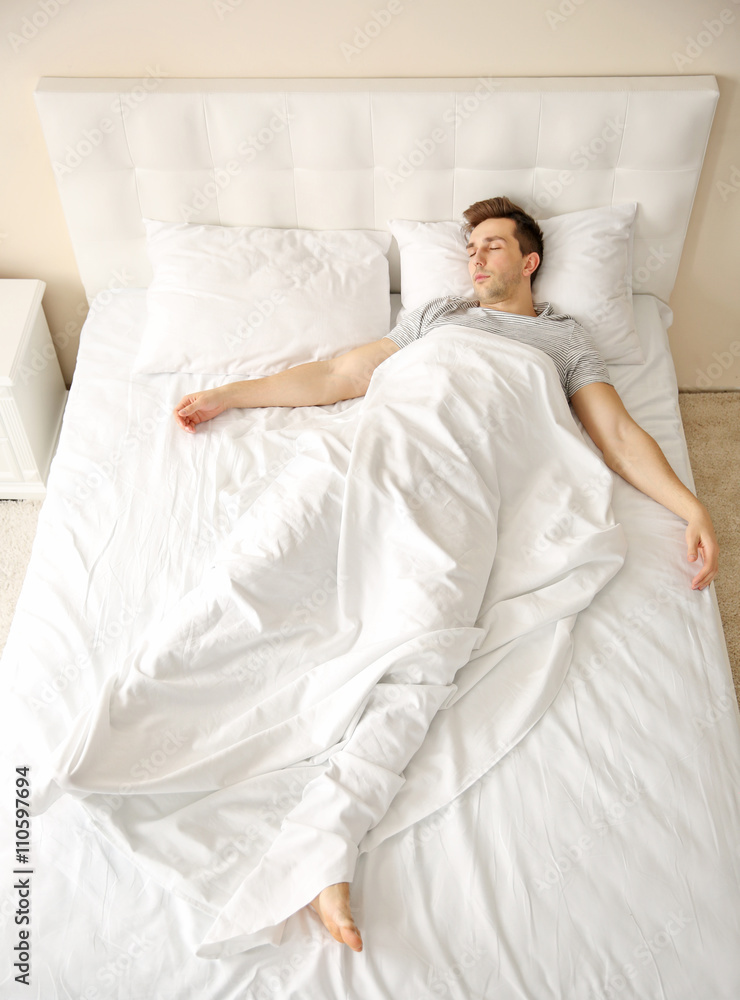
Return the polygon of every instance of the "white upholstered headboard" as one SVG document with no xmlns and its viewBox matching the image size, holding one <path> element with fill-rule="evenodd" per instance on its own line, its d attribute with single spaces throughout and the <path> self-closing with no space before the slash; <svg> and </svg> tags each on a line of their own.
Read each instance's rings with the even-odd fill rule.
<svg viewBox="0 0 740 1000">
<path fill-rule="evenodd" d="M 87 299 L 115 283 L 144 288 L 152 279 L 141 218 L 214 224 L 327 229 L 386 229 L 389 217 L 431 221 L 455 219 L 474 201 L 504 193 L 540 218 L 602 205 L 637 201 L 633 273 L 636 291 L 651 292 L 667 302 L 674 283 L 718 95 L 715 77 L 251 80 L 247 79 L 163 79 L 153 70 L 143 79 L 41 78 L 34 94 Z M 400 290 L 396 246 L 390 260 L 392 291 Z"/>
</svg>

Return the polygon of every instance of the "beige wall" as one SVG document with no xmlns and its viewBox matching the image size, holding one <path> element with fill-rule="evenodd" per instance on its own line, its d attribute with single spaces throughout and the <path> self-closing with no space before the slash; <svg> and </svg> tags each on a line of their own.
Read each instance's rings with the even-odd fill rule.
<svg viewBox="0 0 740 1000">
<path fill-rule="evenodd" d="M 0 198 L 0 277 L 39 277 L 48 282 L 43 304 L 68 383 L 72 378 L 80 328 L 87 308 L 32 96 L 40 76 L 138 77 L 156 65 L 169 77 L 230 77 L 559 76 L 715 74 L 721 92 L 671 307 L 676 315 L 670 338 L 681 388 L 739 388 L 740 382 L 740 329 L 740 107 L 740 0 L 409 0 L 327 0 L 46 0 L 0 0 Z M 376 11 L 393 10 L 388 23 L 365 47 L 357 33 Z"/>
</svg>

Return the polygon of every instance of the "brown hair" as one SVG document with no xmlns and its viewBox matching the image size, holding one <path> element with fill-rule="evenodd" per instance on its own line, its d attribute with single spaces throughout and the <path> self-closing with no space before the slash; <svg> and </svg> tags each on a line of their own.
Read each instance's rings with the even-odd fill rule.
<svg viewBox="0 0 740 1000">
<path fill-rule="evenodd" d="M 543 234 L 537 222 L 519 206 L 506 197 L 497 197 L 479 201 L 470 206 L 462 215 L 467 224 L 463 229 L 463 233 L 467 238 L 473 229 L 488 218 L 508 218 L 516 221 L 515 234 L 522 256 L 535 252 L 540 256 L 540 262 L 530 276 L 531 283 L 540 269 L 543 257 Z"/>
</svg>

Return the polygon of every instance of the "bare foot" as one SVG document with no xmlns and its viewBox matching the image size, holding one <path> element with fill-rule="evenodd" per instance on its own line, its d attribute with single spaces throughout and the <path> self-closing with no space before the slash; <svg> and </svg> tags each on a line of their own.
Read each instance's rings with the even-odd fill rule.
<svg viewBox="0 0 740 1000">
<path fill-rule="evenodd" d="M 352 917 L 350 905 L 349 882 L 335 883 L 325 888 L 310 904 L 320 916 L 324 924 L 336 940 L 341 943 L 345 943 L 356 952 L 362 951 L 362 940 L 358 929 Z"/>
</svg>

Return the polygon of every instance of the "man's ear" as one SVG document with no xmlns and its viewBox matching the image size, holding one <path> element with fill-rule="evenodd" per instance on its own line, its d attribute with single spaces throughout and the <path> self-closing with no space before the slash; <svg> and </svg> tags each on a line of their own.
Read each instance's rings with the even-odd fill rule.
<svg viewBox="0 0 740 1000">
<path fill-rule="evenodd" d="M 540 261 L 540 257 L 535 251 L 527 255 L 526 263 L 523 270 L 523 276 L 531 276 L 538 266 Z"/>
</svg>

